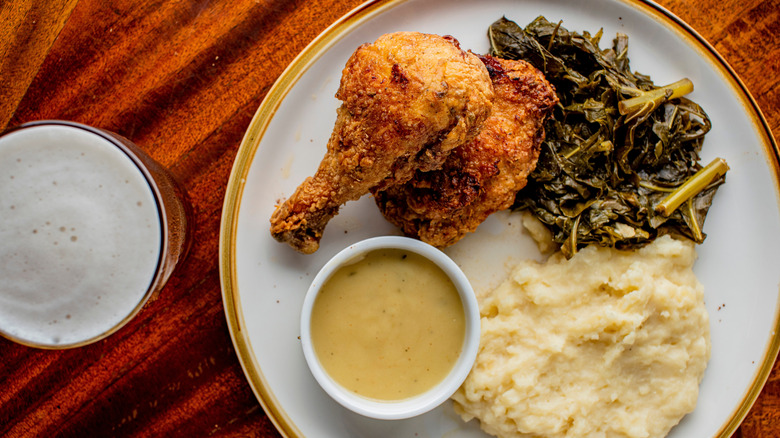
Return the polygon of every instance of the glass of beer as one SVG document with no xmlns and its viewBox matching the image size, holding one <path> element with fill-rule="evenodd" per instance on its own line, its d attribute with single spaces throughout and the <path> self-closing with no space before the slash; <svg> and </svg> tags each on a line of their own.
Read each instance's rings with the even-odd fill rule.
<svg viewBox="0 0 780 438">
<path fill-rule="evenodd" d="M 58 349 L 83 346 L 103 339 L 121 328 L 137 314 L 149 299 L 158 294 L 187 251 L 191 224 L 186 197 L 166 170 L 128 140 L 111 132 L 67 121 L 38 121 L 15 127 L 0 135 L 0 285 L 0 335 L 19 343 L 37 348 Z"/>
</svg>

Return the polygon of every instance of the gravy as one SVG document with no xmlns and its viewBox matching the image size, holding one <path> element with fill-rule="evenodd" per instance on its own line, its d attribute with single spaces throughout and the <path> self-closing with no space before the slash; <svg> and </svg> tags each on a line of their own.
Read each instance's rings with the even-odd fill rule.
<svg viewBox="0 0 780 438">
<path fill-rule="evenodd" d="M 340 268 L 324 284 L 313 306 L 311 324 L 311 336 L 314 349 L 326 372 L 341 385 L 361 396 L 373 399 L 390 401 L 404 399 L 423 393 L 444 379 L 459 357 L 465 334 L 465 316 L 462 303 L 456 288 L 446 274 L 433 262 L 413 252 L 395 249 L 384 249 L 371 252 L 357 262 Z"/>
</svg>

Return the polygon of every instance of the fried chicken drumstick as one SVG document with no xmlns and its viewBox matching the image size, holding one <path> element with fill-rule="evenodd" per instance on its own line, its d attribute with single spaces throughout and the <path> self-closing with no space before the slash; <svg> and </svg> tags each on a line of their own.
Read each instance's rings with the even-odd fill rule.
<svg viewBox="0 0 780 438">
<path fill-rule="evenodd" d="M 477 228 L 490 214 L 510 207 L 518 191 L 526 184 L 528 174 L 535 168 L 544 134 L 543 123 L 558 101 L 554 89 L 539 71 L 525 61 L 513 61 L 484 56 L 483 60 L 493 81 L 495 96 L 491 115 L 484 123 L 478 136 L 472 141 L 459 147 L 450 154 L 441 169 L 430 171 L 418 170 L 410 181 L 374 191 L 376 202 L 385 217 L 408 235 L 438 247 L 449 246 Z"/>
<path fill-rule="evenodd" d="M 410 32 L 400 32 L 382 36 L 373 43 L 360 46 L 352 55 L 345 66 L 336 96 L 342 103 L 338 111 L 334 129 L 327 145 L 327 151 L 314 176 L 306 179 L 287 200 L 277 207 L 271 218 L 271 233 L 276 240 L 287 243 L 300 252 L 312 253 L 318 249 L 321 236 L 327 223 L 347 201 L 355 200 L 372 190 L 379 190 L 408 181 L 417 169 L 424 171 L 439 168 L 451 150 L 475 137 L 491 110 L 493 94 L 491 80 L 484 65 L 477 56 L 462 50 L 454 38 Z"/>
</svg>

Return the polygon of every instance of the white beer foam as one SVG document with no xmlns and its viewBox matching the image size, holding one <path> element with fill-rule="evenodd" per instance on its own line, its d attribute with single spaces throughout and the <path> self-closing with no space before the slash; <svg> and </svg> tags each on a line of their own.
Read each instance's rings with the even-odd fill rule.
<svg viewBox="0 0 780 438">
<path fill-rule="evenodd" d="M 141 302 L 153 279 L 160 255 L 162 234 L 158 208 L 148 182 L 130 158 L 107 140 L 82 129 L 66 126 L 49 125 L 18 130 L 0 138 L 0 286 L 0 330 L 23 341 L 41 345 L 66 345 L 80 342 L 99 336 L 117 325 Z"/>
</svg>

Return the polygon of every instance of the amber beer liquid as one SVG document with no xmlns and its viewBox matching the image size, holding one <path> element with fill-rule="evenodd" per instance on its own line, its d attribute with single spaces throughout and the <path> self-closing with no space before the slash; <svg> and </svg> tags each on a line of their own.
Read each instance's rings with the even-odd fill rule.
<svg viewBox="0 0 780 438">
<path fill-rule="evenodd" d="M 69 122 L 45 121 L 20 126 L 0 135 L 0 306 L 0 334 L 16 342 L 39 348 L 66 348 L 84 345 L 104 338 L 126 324 L 165 283 L 179 260 L 185 255 L 189 221 L 186 200 L 166 171 L 128 141 L 112 133 Z"/>
</svg>

